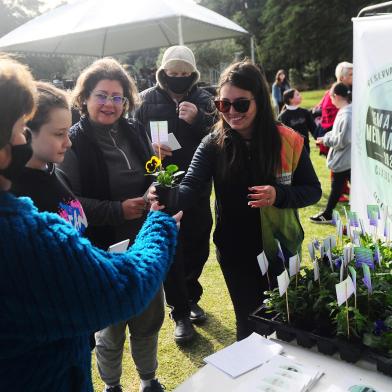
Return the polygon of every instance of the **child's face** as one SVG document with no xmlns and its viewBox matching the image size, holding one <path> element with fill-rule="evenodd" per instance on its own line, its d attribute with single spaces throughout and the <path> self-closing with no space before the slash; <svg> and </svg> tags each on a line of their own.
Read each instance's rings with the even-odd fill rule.
<svg viewBox="0 0 392 392">
<path fill-rule="evenodd" d="M 55 108 L 50 111 L 49 116 L 49 121 L 41 126 L 39 132 L 33 132 L 32 135 L 33 158 L 39 161 L 43 164 L 50 163 L 61 163 L 64 159 L 65 152 L 70 148 L 72 144 L 69 138 L 69 129 L 71 125 L 71 113 L 68 109 Z"/>
<path fill-rule="evenodd" d="M 291 105 L 296 106 L 300 105 L 301 101 L 302 103 L 302 98 L 300 94 L 297 90 L 295 90 L 293 98 L 291 100 Z"/>
</svg>

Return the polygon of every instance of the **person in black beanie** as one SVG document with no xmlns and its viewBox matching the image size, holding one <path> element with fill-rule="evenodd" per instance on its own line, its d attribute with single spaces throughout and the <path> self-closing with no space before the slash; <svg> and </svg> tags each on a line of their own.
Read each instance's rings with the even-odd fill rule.
<svg viewBox="0 0 392 392">
<path fill-rule="evenodd" d="M 182 148 L 173 151 L 168 146 L 163 144 L 159 146 L 165 166 L 174 163 L 179 166 L 180 170 L 187 170 L 196 149 L 203 137 L 208 134 L 214 122 L 215 118 L 212 95 L 206 91 L 196 86 L 200 76 L 193 53 L 187 46 L 172 46 L 165 51 L 161 64 L 156 74 L 157 85 L 146 90 L 141 93 L 142 103 L 136 112 L 136 117 L 145 127 L 151 136 L 150 121 L 166 121 L 168 126 L 168 132 L 173 133 Z M 207 318 L 203 309 L 198 305 L 203 289 L 198 280 L 209 254 L 209 241 L 212 224 L 212 219 L 210 207 L 211 184 L 201 193 L 197 204 L 185 212 L 181 225 L 179 242 L 175 259 L 164 286 L 167 304 L 172 308 L 171 316 L 176 323 L 174 337 L 177 344 L 191 341 L 196 334 L 192 323 L 201 323 Z M 153 147 L 157 152 L 158 144 Z"/>
</svg>

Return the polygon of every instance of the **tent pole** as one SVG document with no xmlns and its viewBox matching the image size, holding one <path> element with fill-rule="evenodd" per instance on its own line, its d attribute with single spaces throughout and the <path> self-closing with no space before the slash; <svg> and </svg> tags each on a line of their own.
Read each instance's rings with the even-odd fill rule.
<svg viewBox="0 0 392 392">
<path fill-rule="evenodd" d="M 250 43 L 251 55 L 251 59 L 254 64 L 255 61 L 255 52 L 254 43 L 254 39 L 253 34 L 250 38 Z"/>
<path fill-rule="evenodd" d="M 182 15 L 178 16 L 178 39 L 179 45 L 184 45 L 183 34 L 182 23 L 181 16 Z"/>
</svg>

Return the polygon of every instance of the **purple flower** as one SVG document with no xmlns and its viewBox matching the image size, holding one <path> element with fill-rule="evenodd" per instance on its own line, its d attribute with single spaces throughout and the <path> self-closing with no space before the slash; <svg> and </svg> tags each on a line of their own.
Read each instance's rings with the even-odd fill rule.
<svg viewBox="0 0 392 392">
<path fill-rule="evenodd" d="M 380 336 L 383 333 L 387 331 L 388 331 L 388 327 L 386 326 L 384 321 L 379 319 L 380 320 L 376 320 L 374 324 L 374 333 L 376 336 Z"/>
<path fill-rule="evenodd" d="M 342 259 L 343 258 L 339 257 L 338 258 L 334 260 L 334 263 L 337 269 L 340 269 L 342 263 Z"/>
</svg>

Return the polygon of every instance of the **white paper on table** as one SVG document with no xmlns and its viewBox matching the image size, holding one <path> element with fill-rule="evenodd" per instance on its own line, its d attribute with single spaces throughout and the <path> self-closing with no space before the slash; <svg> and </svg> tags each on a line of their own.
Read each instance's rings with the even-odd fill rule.
<svg viewBox="0 0 392 392">
<path fill-rule="evenodd" d="M 339 306 L 345 302 L 354 292 L 354 287 L 353 282 L 350 276 L 348 276 L 345 280 L 335 286 L 336 288 L 337 301 Z"/>
<path fill-rule="evenodd" d="M 324 374 L 316 368 L 311 366 L 306 366 L 290 359 L 286 358 L 281 355 L 277 355 L 268 362 L 254 371 L 251 378 L 250 377 L 245 381 L 242 382 L 238 387 L 234 389 L 234 392 L 300 392 L 310 390 L 314 383 Z"/>
<path fill-rule="evenodd" d="M 110 247 L 109 245 L 108 251 L 111 253 L 124 253 L 127 249 L 130 241 L 131 240 L 127 239 L 112 245 Z"/>
<path fill-rule="evenodd" d="M 300 259 L 298 253 L 297 254 L 289 258 L 289 273 L 290 277 L 291 277 L 299 273 L 300 271 Z"/>
<path fill-rule="evenodd" d="M 268 270 L 269 264 L 269 263 L 264 251 L 257 256 L 258 263 L 260 267 L 263 277 Z"/>
<path fill-rule="evenodd" d="M 166 121 L 150 121 L 150 125 L 151 139 L 152 143 L 157 143 L 164 144 L 168 142 L 168 122 Z"/>
<path fill-rule="evenodd" d="M 281 296 L 286 292 L 290 282 L 290 279 L 287 270 L 285 269 L 277 278 L 279 289 L 280 296 Z"/>
<path fill-rule="evenodd" d="M 314 279 L 315 281 L 319 280 L 320 277 L 319 266 L 317 261 L 314 261 L 313 263 L 314 275 Z"/>
<path fill-rule="evenodd" d="M 204 361 L 214 366 L 220 370 L 235 378 L 261 365 L 269 360 L 283 351 L 283 347 L 279 344 L 276 343 L 261 336 L 256 333 L 252 333 L 249 337 L 233 344 L 205 358 Z"/>
</svg>

